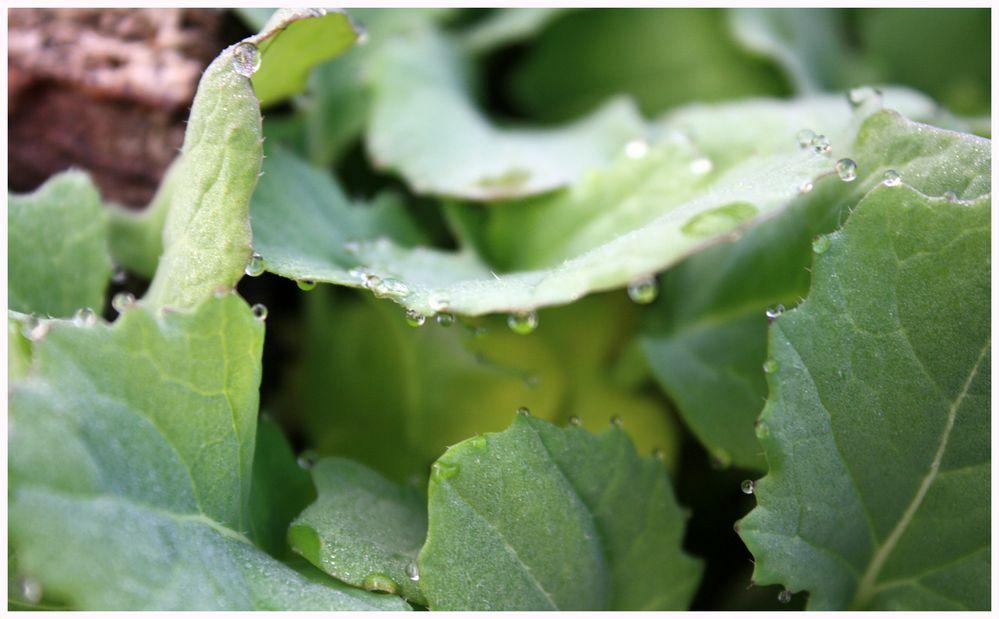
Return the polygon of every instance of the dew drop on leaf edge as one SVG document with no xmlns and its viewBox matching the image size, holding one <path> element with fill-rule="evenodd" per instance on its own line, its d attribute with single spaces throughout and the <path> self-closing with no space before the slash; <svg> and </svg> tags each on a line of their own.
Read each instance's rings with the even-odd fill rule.
<svg viewBox="0 0 999 619">
<path fill-rule="evenodd" d="M 803 149 L 808 147 L 812 142 L 815 137 L 815 133 L 809 129 L 803 129 L 797 133 L 796 137 L 799 147 Z"/>
<path fill-rule="evenodd" d="M 454 324 L 455 320 L 455 316 L 451 313 L 446 312 L 444 313 L 437 314 L 436 319 L 437 324 L 443 327 L 449 327 Z"/>
<path fill-rule="evenodd" d="M 779 304 L 774 307 L 767 309 L 765 314 L 769 324 L 778 318 L 785 312 L 785 308 L 783 304 Z"/>
<path fill-rule="evenodd" d="M 247 263 L 244 269 L 244 273 L 248 276 L 253 277 L 257 277 L 263 274 L 265 270 L 265 263 L 263 257 L 257 253 L 253 253 Z"/>
<path fill-rule="evenodd" d="M 658 281 L 654 276 L 648 276 L 633 281 L 628 285 L 627 292 L 628 296 L 634 303 L 643 304 L 648 304 L 653 302 L 657 298 L 659 290 Z"/>
<path fill-rule="evenodd" d="M 96 324 L 98 318 L 96 312 L 91 308 L 87 307 L 80 309 L 74 314 L 73 321 L 77 326 L 92 326 Z"/>
<path fill-rule="evenodd" d="M 857 179 L 857 164 L 851 159 L 846 158 L 838 160 L 835 167 L 838 177 L 845 182 L 851 182 Z"/>
<path fill-rule="evenodd" d="M 126 292 L 120 292 L 115 294 L 111 303 L 112 307 L 117 313 L 121 314 L 135 303 L 135 297 L 132 293 Z"/>
<path fill-rule="evenodd" d="M 362 583 L 365 590 L 376 592 L 382 592 L 392 594 L 396 592 L 398 587 L 397 583 L 387 575 L 379 573 L 372 573 L 367 576 Z"/>
<path fill-rule="evenodd" d="M 812 248 L 814 253 L 818 254 L 822 254 L 826 252 L 831 246 L 831 240 L 827 235 L 822 235 L 815 238 L 812 244 Z"/>
<path fill-rule="evenodd" d="M 525 406 L 521 406 L 516 411 L 518 415 L 525 416 L 531 416 L 531 412 L 529 408 Z"/>
<path fill-rule="evenodd" d="M 449 479 L 457 475 L 459 471 L 459 465 L 440 461 L 436 461 L 432 466 L 432 477 L 439 481 Z"/>
<path fill-rule="evenodd" d="M 310 291 L 314 289 L 317 285 L 315 281 L 310 279 L 302 279 L 296 281 L 298 288 L 304 291 Z"/>
<path fill-rule="evenodd" d="M 248 78 L 253 76 L 260 67 L 262 60 L 258 49 L 253 43 L 243 42 L 237 45 L 233 51 L 233 68 L 238 74 Z"/>
<path fill-rule="evenodd" d="M 883 178 L 883 185 L 891 187 L 896 187 L 901 185 L 902 181 L 901 175 L 897 171 L 890 169 L 885 172 Z"/>
<path fill-rule="evenodd" d="M 791 592 L 785 589 L 779 593 L 778 597 L 778 601 L 783 604 L 788 604 L 791 600 L 792 596 Z"/>
<path fill-rule="evenodd" d="M 751 495 L 754 493 L 755 487 L 755 481 L 748 479 L 741 482 L 741 490 L 744 494 Z"/>
<path fill-rule="evenodd" d="M 538 320 L 537 313 L 531 309 L 531 311 L 517 312 L 510 313 L 507 319 L 507 325 L 513 332 L 522 335 L 526 335 L 531 333 L 538 327 Z"/>
<path fill-rule="evenodd" d="M 779 363 L 773 359 L 768 359 L 763 365 L 763 371 L 767 374 L 772 374 L 776 372 L 779 368 Z"/>
<path fill-rule="evenodd" d="M 252 306 L 251 310 L 254 317 L 258 320 L 263 321 L 267 319 L 268 313 L 268 309 L 264 304 L 258 303 Z"/>
<path fill-rule="evenodd" d="M 575 415 L 571 415 L 568 420 L 569 425 L 577 427 L 581 427 L 582 423 L 581 418 Z"/>
<path fill-rule="evenodd" d="M 424 325 L 426 321 L 426 315 L 411 309 L 406 311 L 405 319 L 408 325 L 412 327 L 419 327 Z"/>
<path fill-rule="evenodd" d="M 405 571 L 407 576 L 410 580 L 417 583 L 420 579 L 419 571 L 416 562 L 411 562 L 407 564 Z"/>
</svg>

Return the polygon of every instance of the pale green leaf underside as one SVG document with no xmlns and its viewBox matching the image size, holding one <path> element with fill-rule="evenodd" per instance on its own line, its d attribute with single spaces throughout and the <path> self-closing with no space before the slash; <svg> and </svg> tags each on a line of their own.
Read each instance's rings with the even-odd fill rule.
<svg viewBox="0 0 999 619">
<path fill-rule="evenodd" d="M 9 534 L 21 570 L 41 582 L 47 595 L 82 609 L 302 609 L 401 608 L 399 600 L 374 598 L 364 593 L 315 585 L 254 547 L 242 533 L 249 526 L 247 508 L 257 409 L 263 327 L 240 298 L 230 295 L 209 300 L 194 311 L 157 316 L 140 304 L 127 310 L 114 325 L 80 326 L 68 321 L 49 321 L 46 335 L 34 343 L 32 373 L 13 384 L 10 397 Z"/>
<path fill-rule="evenodd" d="M 425 247 L 405 248 L 387 238 L 365 236 L 345 213 L 338 190 L 306 194 L 289 201 L 284 195 L 298 185 L 331 185 L 322 174 L 286 158 L 279 163 L 267 159 L 267 171 L 253 205 L 255 240 L 269 271 L 287 277 L 361 287 L 392 279 L 405 285 L 383 293 L 404 306 L 427 315 L 446 310 L 471 315 L 520 310 L 569 303 L 589 293 L 622 287 L 634 280 L 655 273 L 779 212 L 798 197 L 800 187 L 832 172 L 835 160 L 798 147 L 794 137 L 800 122 L 816 118 L 813 128 L 834 138 L 836 152 L 845 151 L 864 114 L 851 115 L 845 99 L 824 97 L 788 103 L 755 101 L 716 108 L 717 126 L 703 127 L 706 111 L 698 107 L 663 120 L 659 139 L 643 158 L 621 156 L 608 167 L 591 173 L 566 191 L 488 209 L 487 221 L 479 226 L 484 253 L 506 269 L 496 271 L 469 248 L 454 253 Z M 750 137 L 763 133 L 744 128 L 758 117 L 763 109 L 767 137 L 754 143 Z M 260 223 L 282 221 L 279 230 Z M 694 143 L 682 132 L 696 130 Z"/>
<path fill-rule="evenodd" d="M 635 107 L 625 100 L 614 101 L 573 124 L 557 129 L 522 129 L 497 127 L 476 109 L 469 97 L 466 73 L 454 44 L 433 31 L 425 28 L 384 42 L 369 64 L 373 101 L 365 144 L 376 166 L 400 172 L 415 193 L 464 198 L 474 200 L 495 200 L 537 194 L 575 183 L 588 169 L 604 166 L 619 154 L 624 143 L 642 136 L 644 124 Z"/>
<path fill-rule="evenodd" d="M 359 33 L 347 14 L 339 10 L 309 9 L 281 9 L 273 14 L 257 36 L 248 39 L 258 45 L 262 58 L 261 66 L 252 77 L 253 88 L 262 106 L 268 106 L 281 101 L 303 90 L 310 70 L 316 65 L 331 60 L 348 49 L 357 41 Z"/>
<path fill-rule="evenodd" d="M 503 433 L 481 435 L 452 447 L 435 463 L 429 490 L 429 534 L 419 557 L 420 583 L 432 610 L 626 610 L 675 610 L 686 609 L 700 578 L 701 564 L 681 552 L 684 519 L 674 499 L 665 467 L 653 458 L 638 458 L 628 437 L 616 427 L 598 436 L 576 427 L 560 428 L 543 421 L 519 415 Z"/>
<path fill-rule="evenodd" d="M 767 397 L 762 367 L 766 357 L 766 310 L 781 304 L 791 307 L 807 294 L 814 237 L 839 227 L 853 205 L 882 180 L 885 169 L 895 169 L 907 183 L 930 195 L 941 196 L 948 190 L 968 200 L 989 191 L 990 142 L 969 135 L 940 130 L 906 120 L 890 113 L 882 113 L 866 122 L 851 155 L 858 161 L 857 180 L 845 184 L 832 177 L 818 182 L 814 191 L 774 220 L 751 229 L 737 243 L 716 246 L 674 267 L 662 279 L 660 323 L 649 328 L 642 344 L 657 378 L 691 429 L 718 461 L 748 468 L 765 469 L 763 454 L 753 434 L 753 425 Z M 768 132 L 771 122 L 761 112 L 759 129 Z"/>
<path fill-rule="evenodd" d="M 97 190 L 89 176 L 82 172 L 72 171 L 54 176 L 33 193 L 22 195 L 8 194 L 7 220 L 8 234 L 8 308 L 15 311 L 68 318 L 78 309 L 89 307 L 98 312 L 102 310 L 111 269 L 111 262 L 108 247 L 108 218 L 103 210 Z"/>
<path fill-rule="evenodd" d="M 426 601 L 420 591 L 416 570 L 416 557 L 426 537 L 427 515 L 425 500 L 415 488 L 400 486 L 361 464 L 342 458 L 325 458 L 313 465 L 312 474 L 319 495 L 317 500 L 303 511 L 292 523 L 288 533 L 289 542 L 293 549 L 325 572 L 351 585 L 392 589 L 410 601 L 426 605 Z"/>
<path fill-rule="evenodd" d="M 782 583 L 792 590 L 808 590 L 811 609 L 898 609 L 929 610 L 988 609 L 990 605 L 990 283 L 991 195 L 967 202 L 930 197 L 904 185 L 878 187 L 862 200 L 841 232 L 832 236 L 830 248 L 815 259 L 812 290 L 804 305 L 778 319 L 771 331 L 770 355 L 777 365 L 769 380 L 771 394 L 757 430 L 771 470 L 755 487 L 759 506 L 741 521 L 741 535 L 755 557 L 755 582 Z"/>
</svg>

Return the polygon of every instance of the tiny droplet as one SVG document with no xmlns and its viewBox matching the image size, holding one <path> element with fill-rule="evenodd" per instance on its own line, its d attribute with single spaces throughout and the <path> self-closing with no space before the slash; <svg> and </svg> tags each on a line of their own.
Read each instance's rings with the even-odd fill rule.
<svg viewBox="0 0 999 619">
<path fill-rule="evenodd" d="M 515 312 L 508 315 L 507 322 L 508 327 L 515 333 L 522 335 L 526 335 L 531 333 L 538 327 L 538 321 L 537 312 L 533 311 Z"/>
<path fill-rule="evenodd" d="M 764 363 L 763 367 L 763 371 L 767 374 L 772 374 L 776 372 L 779 368 L 779 363 L 773 359 L 769 359 Z"/>
<path fill-rule="evenodd" d="M 425 315 L 414 310 L 411 309 L 406 311 L 406 321 L 409 326 L 415 327 L 419 327 L 425 324 L 426 320 L 426 316 Z"/>
<path fill-rule="evenodd" d="M 809 181 L 805 181 L 805 182 L 801 184 L 798 188 L 798 192 L 802 195 L 806 194 L 812 191 L 814 187 L 813 183 Z"/>
<path fill-rule="evenodd" d="M 74 324 L 78 326 L 92 326 L 96 324 L 98 319 L 96 313 L 92 308 L 86 307 L 78 310 L 75 314 L 73 320 Z"/>
<path fill-rule="evenodd" d="M 666 452 L 661 448 L 655 448 L 652 453 L 652 454 L 657 460 L 661 462 L 665 462 L 666 458 Z"/>
<path fill-rule="evenodd" d="M 901 185 L 902 181 L 901 175 L 897 171 L 890 169 L 884 173 L 884 178 L 883 182 L 885 186 L 895 187 Z"/>
<path fill-rule="evenodd" d="M 815 133 L 809 129 L 803 129 L 797 133 L 796 137 L 799 147 L 803 149 L 811 145 L 812 141 L 815 137 Z"/>
<path fill-rule="evenodd" d="M 367 576 L 362 583 L 365 590 L 389 593 L 396 593 L 398 586 L 393 579 L 384 574 L 378 573 L 372 573 Z"/>
<path fill-rule="evenodd" d="M 769 437 L 769 427 L 766 423 L 762 421 L 758 421 L 755 425 L 755 433 L 758 439 L 763 439 Z"/>
<path fill-rule="evenodd" d="M 623 421 L 619 415 L 615 415 L 611 417 L 610 422 L 613 427 L 620 428 L 623 426 Z"/>
<path fill-rule="evenodd" d="M 522 406 L 517 409 L 517 414 L 523 416 L 531 416 L 531 413 L 528 407 L 524 406 Z"/>
<path fill-rule="evenodd" d="M 114 264 L 112 268 L 111 279 L 112 283 L 117 284 L 124 284 L 127 278 L 127 274 L 126 270 L 122 266 L 118 264 Z"/>
<path fill-rule="evenodd" d="M 847 93 L 847 99 L 852 109 L 857 109 L 874 98 L 880 98 L 882 93 L 878 90 L 869 86 L 863 86 L 851 89 Z"/>
<path fill-rule="evenodd" d="M 946 191 L 943 196 L 946 201 L 952 203 L 958 200 L 956 193 L 953 191 Z"/>
<path fill-rule="evenodd" d="M 657 279 L 653 276 L 647 276 L 634 281 L 628 285 L 627 292 L 630 299 L 634 302 L 640 304 L 648 304 L 654 302 L 658 295 L 659 288 Z"/>
<path fill-rule="evenodd" d="M 117 313 L 121 314 L 135 303 L 135 298 L 133 294 L 128 292 L 118 292 L 112 299 L 112 307 Z"/>
<path fill-rule="evenodd" d="M 571 425 L 577 427 L 581 427 L 582 423 L 581 418 L 575 415 L 569 416 L 568 423 Z"/>
<path fill-rule="evenodd" d="M 469 439 L 469 444 L 473 447 L 479 449 L 483 448 L 487 446 L 488 442 L 487 438 L 484 435 L 480 434 Z"/>
<path fill-rule="evenodd" d="M 824 135 L 816 135 L 812 140 L 810 145 L 812 149 L 816 154 L 820 154 L 828 156 L 832 153 L 832 147 L 828 138 Z"/>
<path fill-rule="evenodd" d="M 437 460 L 432 466 L 432 478 L 439 481 L 448 479 L 454 477 L 459 471 L 458 465 Z"/>
<path fill-rule="evenodd" d="M 448 310 L 450 306 L 450 303 L 448 299 L 438 297 L 431 299 L 429 303 L 431 308 L 435 313 L 440 312 L 444 312 Z"/>
<path fill-rule="evenodd" d="M 33 577 L 29 576 L 22 576 L 17 579 L 16 586 L 17 595 L 21 599 L 30 604 L 38 604 L 41 600 L 43 596 L 43 589 L 41 583 Z"/>
<path fill-rule="evenodd" d="M 791 592 L 785 589 L 779 593 L 778 597 L 778 601 L 783 604 L 788 604 L 791 600 L 792 596 Z"/>
<path fill-rule="evenodd" d="M 813 252 L 817 254 L 821 254 L 827 251 L 831 246 L 831 240 L 828 236 L 824 235 L 820 235 L 813 240 L 812 246 Z"/>
<path fill-rule="evenodd" d="M 265 263 L 263 257 L 257 253 L 253 253 L 251 256 L 244 269 L 244 273 L 248 276 L 255 277 L 262 275 L 265 270 Z"/>
<path fill-rule="evenodd" d="M 417 583 L 420 579 L 419 571 L 416 562 L 410 562 L 406 567 L 406 572 L 407 576 L 410 580 Z"/>
<path fill-rule="evenodd" d="M 755 487 L 755 481 L 748 479 L 741 482 L 741 489 L 744 494 L 751 495 L 754 493 Z"/>
<path fill-rule="evenodd" d="M 297 284 L 298 288 L 304 291 L 309 291 L 313 290 L 316 286 L 316 281 L 309 279 L 303 279 L 301 280 L 297 280 Z"/>
<path fill-rule="evenodd" d="M 455 316 L 451 313 L 446 312 L 442 313 L 436 315 L 436 321 L 440 326 L 445 327 L 450 327 L 455 321 Z"/>
<path fill-rule="evenodd" d="M 261 55 L 256 46 L 251 43 L 244 42 L 237 45 L 233 51 L 233 68 L 239 74 L 245 77 L 251 77 L 261 67 Z"/>
<path fill-rule="evenodd" d="M 252 306 L 251 310 L 255 319 L 263 321 L 267 319 L 268 313 L 268 309 L 264 304 L 258 303 Z"/>
<path fill-rule="evenodd" d="M 776 306 L 766 310 L 766 316 L 768 323 L 772 323 L 785 312 L 785 308 L 781 303 Z"/>
<path fill-rule="evenodd" d="M 305 451 L 300 454 L 297 459 L 297 463 L 299 467 L 303 469 L 308 470 L 314 467 L 316 462 L 316 457 L 314 453 L 310 451 Z"/>
<path fill-rule="evenodd" d="M 845 158 L 839 160 L 835 166 L 837 174 L 842 181 L 849 182 L 856 180 L 857 176 L 857 164 L 851 159 Z"/>
</svg>

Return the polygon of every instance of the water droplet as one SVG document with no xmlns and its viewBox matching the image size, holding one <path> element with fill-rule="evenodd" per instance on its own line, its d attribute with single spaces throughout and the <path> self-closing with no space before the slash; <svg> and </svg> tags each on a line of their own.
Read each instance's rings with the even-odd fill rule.
<svg viewBox="0 0 999 619">
<path fill-rule="evenodd" d="M 803 129 L 798 132 L 796 136 L 799 147 L 803 149 L 809 147 L 811 144 L 813 139 L 816 137 L 814 132 L 809 129 Z"/>
<path fill-rule="evenodd" d="M 847 93 L 847 99 L 852 109 L 856 109 L 862 106 L 869 101 L 876 99 L 880 99 L 882 93 L 878 90 L 869 86 L 864 86 L 851 89 Z"/>
<path fill-rule="evenodd" d="M 756 215 L 758 210 L 754 205 L 744 202 L 737 202 L 714 208 L 694 216 L 683 225 L 681 231 L 688 236 L 707 237 L 730 231 L 744 221 Z"/>
<path fill-rule="evenodd" d="M 386 278 L 376 285 L 373 290 L 376 297 L 382 298 L 386 297 L 397 298 L 403 298 L 409 295 L 410 291 L 407 285 L 400 281 L 392 278 Z"/>
<path fill-rule="evenodd" d="M 835 168 L 838 176 L 842 181 L 849 182 L 856 180 L 857 176 L 857 163 L 851 159 L 845 158 L 837 161 Z"/>
<path fill-rule="evenodd" d="M 377 573 L 372 573 L 367 576 L 362 583 L 365 590 L 372 591 L 383 592 L 391 594 L 397 592 L 398 586 L 394 580 L 385 574 Z"/>
<path fill-rule="evenodd" d="M 522 406 L 517 409 L 517 414 L 523 416 L 531 416 L 531 413 L 528 407 L 524 406 Z"/>
<path fill-rule="evenodd" d="M 769 323 L 771 323 L 783 314 L 785 310 L 785 308 L 781 303 L 776 306 L 766 310 L 766 317 Z"/>
<path fill-rule="evenodd" d="M 124 284 L 127 278 L 127 273 L 123 266 L 115 263 L 112 267 L 111 278 L 111 282 L 115 284 Z"/>
<path fill-rule="evenodd" d="M 665 462 L 666 458 L 666 452 L 661 448 L 655 448 L 652 453 L 652 454 L 657 460 L 661 462 Z"/>
<path fill-rule="evenodd" d="M 762 439 L 769 437 L 769 426 L 765 422 L 758 420 L 754 427 L 757 438 Z"/>
<path fill-rule="evenodd" d="M 699 157 L 693 160 L 692 160 L 689 166 L 691 173 L 698 175 L 703 175 L 713 171 L 713 161 L 707 157 Z"/>
<path fill-rule="evenodd" d="M 418 582 L 420 579 L 419 571 L 416 562 L 409 562 L 405 569 L 406 574 L 409 579 L 414 582 Z"/>
<path fill-rule="evenodd" d="M 253 253 L 251 256 L 244 269 L 244 273 L 248 276 L 255 277 L 262 275 L 265 270 L 265 263 L 263 257 L 257 253 Z"/>
<path fill-rule="evenodd" d="M 791 592 L 785 589 L 779 593 L 778 597 L 778 601 L 783 604 L 788 604 L 791 600 L 792 596 Z"/>
<path fill-rule="evenodd" d="M 487 439 L 484 435 L 480 434 L 473 437 L 469 440 L 470 445 L 478 449 L 485 448 L 488 443 Z"/>
<path fill-rule="evenodd" d="M 436 315 L 436 321 L 440 326 L 445 327 L 449 327 L 455 322 L 455 318 L 454 314 L 449 313 L 445 312 Z"/>
<path fill-rule="evenodd" d="M 362 284 L 366 281 L 368 274 L 365 267 L 361 266 L 351 268 L 348 272 L 350 276 L 360 281 Z"/>
<path fill-rule="evenodd" d="M 86 307 L 78 310 L 73 317 L 73 322 L 78 326 L 92 326 L 96 324 L 98 318 L 95 312 L 92 308 Z"/>
<path fill-rule="evenodd" d="M 754 493 L 755 487 L 755 481 L 747 479 L 741 483 L 741 489 L 744 494 L 751 495 Z"/>
<path fill-rule="evenodd" d="M 902 181 L 901 175 L 897 171 L 890 169 L 884 173 L 884 178 L 883 182 L 885 186 L 893 187 L 901 185 Z"/>
<path fill-rule="evenodd" d="M 529 334 L 537 328 L 538 322 L 538 318 L 535 311 L 528 311 L 524 312 L 515 312 L 508 315 L 507 322 L 508 327 L 515 333 L 523 335 Z"/>
<path fill-rule="evenodd" d="M 112 299 L 112 307 L 117 313 L 121 314 L 135 303 L 135 298 L 133 294 L 128 292 L 118 292 Z"/>
<path fill-rule="evenodd" d="M 582 423 L 581 419 L 577 415 L 573 415 L 569 417 L 568 422 L 571 425 L 577 427 L 581 427 Z"/>
<path fill-rule="evenodd" d="M 36 341 L 42 338 L 48 332 L 49 324 L 35 315 L 29 315 L 22 324 L 22 333 L 28 340 Z"/>
<path fill-rule="evenodd" d="M 233 68 L 239 74 L 245 77 L 250 77 L 261 67 L 261 55 L 255 45 L 251 43 L 244 42 L 237 45 L 233 51 Z"/>
<path fill-rule="evenodd" d="M 764 363 L 763 367 L 763 371 L 767 374 L 772 374 L 776 372 L 779 368 L 779 363 L 773 359 L 769 359 Z"/>
<path fill-rule="evenodd" d="M 821 254 L 827 251 L 831 246 L 831 240 L 828 236 L 824 235 L 820 235 L 813 240 L 812 246 L 813 252 L 817 254 Z"/>
<path fill-rule="evenodd" d="M 370 290 L 375 290 L 382 284 L 382 280 L 379 276 L 372 274 L 367 274 L 364 279 L 363 283 L 364 287 Z"/>
<path fill-rule="evenodd" d="M 449 463 L 438 460 L 432 466 L 432 478 L 437 481 L 449 479 L 455 476 L 459 471 L 459 466 L 456 464 Z"/>
<path fill-rule="evenodd" d="M 633 281 L 628 285 L 627 292 L 630 299 L 634 302 L 640 304 L 648 304 L 653 302 L 658 296 L 659 288 L 657 279 L 653 276 L 649 276 Z"/>
<path fill-rule="evenodd" d="M 623 421 L 619 415 L 615 415 L 611 417 L 610 422 L 613 427 L 620 428 L 623 426 Z"/>
<path fill-rule="evenodd" d="M 635 139 L 626 143 L 624 148 L 626 156 L 632 159 L 639 159 L 645 157 L 649 151 L 649 147 L 648 143 L 640 139 Z"/>
<path fill-rule="evenodd" d="M 265 321 L 268 315 L 268 309 L 264 304 L 258 303 L 252 306 L 251 310 L 254 317 L 258 320 Z"/>
<path fill-rule="evenodd" d="M 304 291 L 309 291 L 313 290 L 316 286 L 316 281 L 309 279 L 304 279 L 296 281 L 298 288 Z"/>
<path fill-rule="evenodd" d="M 946 191 L 943 196 L 946 201 L 952 203 L 958 200 L 956 193 L 953 191 Z"/>
<path fill-rule="evenodd" d="M 43 589 L 41 583 L 36 579 L 30 576 L 20 576 L 15 583 L 17 595 L 19 598 L 30 604 L 38 604 L 41 600 L 43 596 Z"/>
<path fill-rule="evenodd" d="M 426 320 L 426 316 L 414 310 L 411 309 L 406 311 L 406 321 L 409 326 L 415 327 L 419 327 L 425 324 Z"/>
<path fill-rule="evenodd" d="M 299 467 L 303 469 L 308 470 L 314 467 L 316 463 L 316 455 L 311 451 L 305 451 L 300 454 L 296 460 Z"/>
<path fill-rule="evenodd" d="M 437 297 L 430 300 L 429 303 L 431 308 L 435 313 L 444 312 L 448 310 L 450 306 L 450 303 L 448 299 L 442 298 Z"/>
<path fill-rule="evenodd" d="M 809 193 L 813 190 L 814 186 L 811 181 L 806 181 L 798 187 L 798 191 L 800 195 L 803 195 Z"/>
<path fill-rule="evenodd" d="M 832 152 L 832 148 L 829 139 L 824 135 L 816 135 L 811 141 L 810 145 L 814 153 L 829 156 Z"/>
</svg>

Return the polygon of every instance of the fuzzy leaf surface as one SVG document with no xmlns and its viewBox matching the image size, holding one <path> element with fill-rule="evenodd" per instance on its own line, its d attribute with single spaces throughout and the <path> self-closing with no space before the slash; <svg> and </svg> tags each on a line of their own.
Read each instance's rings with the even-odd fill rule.
<svg viewBox="0 0 999 619">
<path fill-rule="evenodd" d="M 675 501 L 664 465 L 653 458 L 639 458 L 626 434 L 617 428 L 596 436 L 578 427 L 559 428 L 539 419 L 519 415 L 505 432 L 477 436 L 452 447 L 435 463 L 429 489 L 429 534 L 419 557 L 421 585 L 432 609 L 513 610 L 677 610 L 687 608 L 701 574 L 700 562 L 684 554 L 680 547 L 685 519 Z"/>
<path fill-rule="evenodd" d="M 791 591 L 808 590 L 810 609 L 944 610 L 987 609 L 990 605 L 990 282 L 991 196 L 955 201 L 928 196 L 904 184 L 871 190 L 814 263 L 812 291 L 802 305 L 777 320 L 770 332 L 770 396 L 757 430 L 771 470 L 755 487 L 759 506 L 740 522 L 740 533 L 755 558 L 754 580 L 760 584 L 782 583 Z"/>
</svg>

